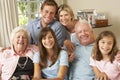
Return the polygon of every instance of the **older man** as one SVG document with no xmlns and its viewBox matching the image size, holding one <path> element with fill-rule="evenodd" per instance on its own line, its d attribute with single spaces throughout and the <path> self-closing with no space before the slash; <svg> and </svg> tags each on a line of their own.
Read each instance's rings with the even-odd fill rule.
<svg viewBox="0 0 120 80">
<path fill-rule="evenodd" d="M 82 21 L 78 21 L 75 26 L 75 33 L 77 33 L 73 36 L 72 37 L 72 42 L 76 45 L 76 49 L 74 53 L 75 55 L 75 57 L 73 61 L 72 60 L 72 64 L 70 70 L 70 80 L 93 80 L 95 76 L 92 68 L 89 64 L 90 62 L 89 58 L 90 58 L 92 50 L 93 44 L 95 40 L 95 38 L 91 25 L 85 20 L 80 20 Z"/>
</svg>

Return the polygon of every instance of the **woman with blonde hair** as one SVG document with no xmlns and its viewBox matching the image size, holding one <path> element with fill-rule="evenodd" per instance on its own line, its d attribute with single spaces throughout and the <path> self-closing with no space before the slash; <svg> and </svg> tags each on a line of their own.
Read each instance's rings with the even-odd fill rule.
<svg viewBox="0 0 120 80">
<path fill-rule="evenodd" d="M 70 41 L 71 40 L 71 36 L 74 35 L 75 29 L 76 28 L 74 28 L 77 21 L 74 17 L 74 14 L 71 7 L 70 6 L 66 4 L 63 4 L 59 6 L 58 13 L 57 13 L 59 21 L 61 22 L 59 23 L 62 23 L 69 33 L 70 34 L 70 40 L 65 40 L 64 43 L 64 44 L 66 47 L 68 51 L 70 56 L 69 57 L 69 61 L 72 61 L 74 57 L 73 54 L 72 54 L 75 49 L 75 48 L 74 44 Z"/>
</svg>

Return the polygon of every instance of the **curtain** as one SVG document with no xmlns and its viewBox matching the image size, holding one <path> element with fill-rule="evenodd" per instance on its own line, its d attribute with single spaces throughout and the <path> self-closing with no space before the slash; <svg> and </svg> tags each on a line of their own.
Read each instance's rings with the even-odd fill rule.
<svg viewBox="0 0 120 80">
<path fill-rule="evenodd" d="M 18 25 L 18 16 L 17 9 L 16 0 L 0 0 L 0 47 L 5 47 L 10 46 L 10 34 L 13 28 L 17 27 Z"/>
</svg>

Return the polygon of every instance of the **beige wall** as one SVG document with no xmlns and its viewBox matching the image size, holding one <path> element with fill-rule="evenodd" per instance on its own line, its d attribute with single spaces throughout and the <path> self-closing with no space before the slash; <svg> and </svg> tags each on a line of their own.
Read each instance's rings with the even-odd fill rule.
<svg viewBox="0 0 120 80">
<path fill-rule="evenodd" d="M 112 25 L 111 27 L 101 28 L 95 28 L 94 30 L 97 37 L 97 34 L 104 30 L 110 30 L 114 32 L 117 38 L 119 48 L 120 46 L 120 8 L 119 10 L 120 6 L 120 0 L 67 0 L 67 4 L 69 4 L 72 8 L 74 12 L 75 16 L 77 14 L 75 13 L 79 10 L 84 9 L 96 9 L 101 12 L 104 12 L 107 17 L 109 20 L 109 24 L 113 24 Z"/>
<path fill-rule="evenodd" d="M 60 5 L 68 2 L 66 1 L 68 0 L 55 0 L 59 6 Z"/>
</svg>

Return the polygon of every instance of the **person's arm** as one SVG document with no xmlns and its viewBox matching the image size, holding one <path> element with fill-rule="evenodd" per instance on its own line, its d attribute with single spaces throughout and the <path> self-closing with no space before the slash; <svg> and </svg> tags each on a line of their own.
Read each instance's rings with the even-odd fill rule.
<svg viewBox="0 0 120 80">
<path fill-rule="evenodd" d="M 8 49 L 11 49 L 11 47 L 0 47 L 0 50 L 1 54 L 4 50 Z"/>
<path fill-rule="evenodd" d="M 64 44 L 68 51 L 68 52 L 73 53 L 75 49 L 75 47 L 74 43 L 73 43 L 69 40 L 68 39 L 64 41 Z"/>
<path fill-rule="evenodd" d="M 118 51 L 115 57 L 115 60 L 114 60 L 117 65 L 119 71 L 120 69 L 120 51 Z"/>
<path fill-rule="evenodd" d="M 33 79 L 31 80 L 40 80 L 41 76 L 41 72 L 39 62 L 40 64 L 40 57 L 39 52 L 36 52 L 33 57 L 34 68 L 34 72 Z"/>
<path fill-rule="evenodd" d="M 60 46 L 63 47 L 64 43 L 64 41 L 68 38 L 69 34 L 68 33 L 64 27 L 60 22 L 56 21 L 55 22 L 52 26 L 51 24 L 52 27 L 51 27 L 54 31 L 57 39 Z"/>
<path fill-rule="evenodd" d="M 72 62 L 74 58 L 74 51 L 76 47 L 75 42 L 76 44 L 76 39 L 75 41 L 76 37 L 76 35 L 77 34 L 73 33 L 70 35 L 70 39 L 67 39 L 64 41 L 64 45 L 67 50 L 69 54 L 69 62 Z"/>
<path fill-rule="evenodd" d="M 3 47 L 0 47 L 0 52 L 2 52 Z"/>
<path fill-rule="evenodd" d="M 104 72 L 102 72 L 97 68 L 95 60 L 91 57 L 90 58 L 90 64 L 92 67 L 96 77 L 96 80 L 109 80 L 109 79 L 106 73 Z"/>
<path fill-rule="evenodd" d="M 32 80 L 64 80 L 66 74 L 67 68 L 67 66 L 60 66 L 57 77 L 54 78 L 44 79 L 41 77 L 41 72 L 40 67 L 38 63 L 34 63 L 34 75 Z"/>
<path fill-rule="evenodd" d="M 118 62 L 120 62 L 120 49 L 117 53 L 117 55 L 115 57 Z"/>
<path fill-rule="evenodd" d="M 53 78 L 43 79 L 33 79 L 36 80 L 64 80 L 67 70 L 67 66 L 60 66 L 57 77 Z"/>
<path fill-rule="evenodd" d="M 93 70 L 96 76 L 96 79 L 99 80 L 109 80 L 109 79 L 106 73 L 104 72 L 99 71 L 99 69 L 95 66 L 93 66 Z"/>
<path fill-rule="evenodd" d="M 57 22 L 53 25 L 52 29 L 54 30 L 54 31 L 56 35 L 56 37 L 60 46 L 62 47 L 65 46 L 69 51 L 69 52 L 73 53 L 73 52 L 75 48 L 74 44 L 70 41 L 70 36 L 68 32 L 67 32 L 65 28 L 61 23 Z"/>
<path fill-rule="evenodd" d="M 34 63 L 34 73 L 33 80 L 37 80 L 41 79 L 41 72 L 39 63 Z"/>
<path fill-rule="evenodd" d="M 60 66 L 57 77 L 59 78 L 54 80 L 59 80 L 57 79 L 61 80 L 64 80 L 65 76 L 67 72 L 67 68 L 69 67 L 65 66 Z"/>
</svg>

